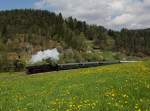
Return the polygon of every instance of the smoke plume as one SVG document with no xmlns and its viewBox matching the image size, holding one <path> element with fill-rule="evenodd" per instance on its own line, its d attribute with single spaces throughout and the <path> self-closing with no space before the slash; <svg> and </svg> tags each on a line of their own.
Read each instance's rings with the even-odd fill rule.
<svg viewBox="0 0 150 111">
<path fill-rule="evenodd" d="M 49 58 L 53 61 L 58 61 L 59 59 L 59 53 L 57 49 L 56 48 L 52 49 L 50 51 L 50 49 L 42 51 L 37 52 L 34 56 L 33 54 L 32 57 L 30 61 L 30 63 L 34 64 L 35 63 L 40 62 L 44 60 Z"/>
</svg>

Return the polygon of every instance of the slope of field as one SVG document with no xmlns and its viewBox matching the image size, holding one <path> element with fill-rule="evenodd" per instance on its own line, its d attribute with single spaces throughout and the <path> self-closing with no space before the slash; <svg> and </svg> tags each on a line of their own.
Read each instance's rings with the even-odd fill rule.
<svg viewBox="0 0 150 111">
<path fill-rule="evenodd" d="M 150 111 L 150 62 L 140 62 L 136 63 L 113 65 L 101 67 L 91 68 L 67 71 L 53 72 L 42 74 L 29 76 L 22 73 L 0 73 L 0 111 L 103 111 Z"/>
</svg>

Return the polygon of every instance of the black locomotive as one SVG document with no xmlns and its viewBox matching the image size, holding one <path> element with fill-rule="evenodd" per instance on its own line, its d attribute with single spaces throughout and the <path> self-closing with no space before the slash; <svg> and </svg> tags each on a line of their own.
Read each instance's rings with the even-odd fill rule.
<svg viewBox="0 0 150 111">
<path fill-rule="evenodd" d="M 74 69 L 83 68 L 94 67 L 99 66 L 113 64 L 117 64 L 122 62 L 118 61 L 103 61 L 101 62 L 89 62 L 75 63 L 61 64 L 55 64 L 51 65 L 53 64 L 49 64 L 34 66 L 30 66 L 26 67 L 26 73 L 28 74 L 32 74 L 46 72 L 54 71 L 65 70 Z"/>
</svg>

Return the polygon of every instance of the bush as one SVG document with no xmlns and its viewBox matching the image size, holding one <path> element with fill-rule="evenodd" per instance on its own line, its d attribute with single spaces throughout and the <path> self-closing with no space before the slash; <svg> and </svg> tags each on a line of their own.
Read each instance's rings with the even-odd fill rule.
<svg viewBox="0 0 150 111">
<path fill-rule="evenodd" d="M 100 53 L 96 52 L 93 52 L 89 53 L 83 53 L 83 57 L 84 57 L 86 61 L 90 62 L 95 61 L 102 61 L 103 59 L 103 57 Z"/>
<path fill-rule="evenodd" d="M 14 61 L 14 70 L 17 71 L 23 71 L 25 69 L 26 63 L 26 62 L 20 59 L 18 59 Z"/>
</svg>

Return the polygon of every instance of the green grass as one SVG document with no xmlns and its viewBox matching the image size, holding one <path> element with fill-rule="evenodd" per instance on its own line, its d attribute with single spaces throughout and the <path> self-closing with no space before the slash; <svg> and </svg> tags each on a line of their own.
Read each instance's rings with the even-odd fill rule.
<svg viewBox="0 0 150 111">
<path fill-rule="evenodd" d="M 23 73 L 0 73 L 0 111 L 150 111 L 150 62 L 140 62 L 136 63 L 113 65 L 101 67 L 73 70 L 68 71 L 52 72 L 43 74 L 28 76 Z"/>
</svg>

